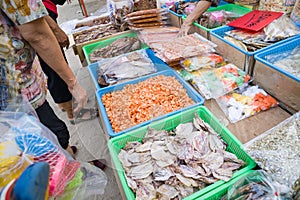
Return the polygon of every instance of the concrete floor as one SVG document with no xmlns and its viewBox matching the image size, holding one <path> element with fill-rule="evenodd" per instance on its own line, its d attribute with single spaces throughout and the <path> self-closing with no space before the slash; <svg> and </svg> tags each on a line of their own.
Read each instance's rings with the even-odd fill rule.
<svg viewBox="0 0 300 200">
<path fill-rule="evenodd" d="M 66 118 L 66 114 L 59 109 L 52 100 L 50 95 L 48 95 L 48 99 L 54 109 L 60 118 L 65 121 L 69 129 L 71 137 L 70 145 L 76 145 L 78 148 L 78 154 L 76 155 L 76 159 L 82 161 L 87 161 L 95 159 L 104 158 L 106 159 L 108 167 L 104 170 L 108 179 L 108 183 L 105 189 L 105 194 L 87 198 L 90 199 L 108 200 L 112 199 L 117 200 L 122 199 L 113 172 L 110 155 L 107 146 L 107 140 L 99 123 L 98 119 L 84 122 L 74 125 L 70 124 Z M 65 52 L 70 66 L 76 75 L 80 83 L 87 91 L 89 99 L 88 108 L 97 105 L 95 101 L 95 94 L 88 70 L 85 63 L 81 63 L 78 56 L 74 55 L 72 48 L 68 48 Z M 58 24 L 72 20 L 84 18 L 79 5 L 78 0 L 58 7 L 59 18 L 58 19 Z M 106 7 L 106 2 L 102 0 L 94 1 L 96 0 L 85 0 L 85 5 L 89 14 L 94 13 L 104 12 Z"/>
</svg>

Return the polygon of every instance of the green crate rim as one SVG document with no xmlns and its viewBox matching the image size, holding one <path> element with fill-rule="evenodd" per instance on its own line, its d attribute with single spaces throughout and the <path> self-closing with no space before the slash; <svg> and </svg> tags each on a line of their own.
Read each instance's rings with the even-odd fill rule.
<svg viewBox="0 0 300 200">
<path fill-rule="evenodd" d="M 99 48 L 103 48 L 109 45 L 116 40 L 120 38 L 127 37 L 127 36 L 130 37 L 137 38 L 139 39 L 137 34 L 135 31 L 131 31 L 129 32 L 123 33 L 113 37 L 110 37 L 106 39 L 89 44 L 86 45 L 82 47 L 83 52 L 86 59 L 88 65 L 92 64 L 89 58 L 90 54 L 97 49 L 99 49 L 95 47 L 100 46 Z M 145 49 L 149 47 L 149 46 L 142 42 L 141 45 L 141 49 Z"/>
<path fill-rule="evenodd" d="M 231 138 L 231 142 L 236 144 L 240 149 L 240 151 L 244 153 L 248 158 L 246 159 L 249 161 L 249 165 L 237 171 L 233 174 L 232 179 L 233 179 L 247 172 L 255 167 L 256 165 L 255 161 L 244 151 L 242 147 L 243 145 L 225 126 L 221 124 L 213 114 L 204 106 L 197 106 L 199 107 L 194 107 L 188 110 L 181 112 L 160 120 L 152 123 L 153 126 L 157 125 L 166 119 L 171 117 L 175 118 L 185 112 L 191 112 L 191 110 L 196 110 L 198 112 L 202 111 L 210 116 L 212 121 L 216 123 L 221 127 L 225 134 Z M 132 191 L 127 184 L 125 177 L 124 170 L 122 165 L 118 158 L 119 149 L 117 150 L 115 149 L 114 144 L 129 137 L 144 128 L 144 126 L 119 136 L 113 138 L 108 141 L 108 146 L 111 156 L 113 162 L 116 169 L 117 174 L 120 181 L 123 189 L 126 196 L 129 200 L 135 199 L 134 195 Z M 220 187 L 227 182 L 220 180 L 200 190 L 183 199 L 185 200 L 196 199 L 218 187 Z M 140 140 L 134 140 L 137 141 L 141 141 L 141 137 Z"/>
</svg>

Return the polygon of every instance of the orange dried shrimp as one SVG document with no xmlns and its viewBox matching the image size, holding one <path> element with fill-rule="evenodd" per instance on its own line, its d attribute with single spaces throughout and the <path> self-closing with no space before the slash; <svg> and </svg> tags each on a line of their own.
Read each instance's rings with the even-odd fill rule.
<svg viewBox="0 0 300 200">
<path fill-rule="evenodd" d="M 162 115 L 188 106 L 194 103 L 192 99 L 187 94 L 185 89 L 178 81 L 175 77 L 160 75 L 148 79 L 137 84 L 127 85 L 121 90 L 103 95 L 102 100 L 104 105 L 113 130 L 118 132 L 143 122 Z"/>
</svg>

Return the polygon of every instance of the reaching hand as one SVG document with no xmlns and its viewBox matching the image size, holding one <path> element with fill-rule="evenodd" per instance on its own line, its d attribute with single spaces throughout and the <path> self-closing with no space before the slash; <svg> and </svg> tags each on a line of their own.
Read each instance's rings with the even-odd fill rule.
<svg viewBox="0 0 300 200">
<path fill-rule="evenodd" d="M 77 107 L 73 110 L 75 117 L 79 111 L 86 106 L 87 102 L 87 94 L 86 92 L 76 80 L 74 85 L 71 87 L 69 87 L 69 90 L 72 95 L 77 103 Z"/>
<path fill-rule="evenodd" d="M 63 30 L 59 29 L 58 28 L 55 32 L 55 35 L 61 47 L 65 47 L 68 48 L 70 43 L 69 40 L 68 36 Z"/>
<path fill-rule="evenodd" d="M 193 24 L 187 23 L 183 23 L 180 30 L 178 34 L 178 37 L 182 37 L 188 35 L 188 33 L 192 25 Z"/>
</svg>

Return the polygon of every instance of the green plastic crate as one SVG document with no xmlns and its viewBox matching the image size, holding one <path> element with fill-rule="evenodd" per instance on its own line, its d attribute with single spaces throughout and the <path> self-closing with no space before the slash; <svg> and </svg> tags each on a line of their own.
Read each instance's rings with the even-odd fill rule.
<svg viewBox="0 0 300 200">
<path fill-rule="evenodd" d="M 216 189 L 209 192 L 198 198 L 196 199 L 201 200 L 220 200 L 223 196 L 227 194 L 228 191 L 231 187 L 234 184 L 239 180 L 245 176 L 246 176 L 254 172 L 255 171 L 251 170 L 229 181 L 223 185 L 217 188 Z"/>
<path fill-rule="evenodd" d="M 241 16 L 246 14 L 250 12 L 251 10 L 251 9 L 237 5 L 233 4 L 226 4 L 216 7 L 212 7 L 207 10 L 207 12 L 210 12 L 223 10 L 227 11 L 232 12 Z M 205 37 L 208 39 L 210 39 L 210 31 L 215 29 L 219 27 L 213 28 L 207 28 L 195 22 L 194 21 L 193 25 L 205 31 L 207 35 Z M 182 19 L 185 20 L 186 18 L 186 16 L 182 16 Z M 225 26 L 224 24 L 223 26 Z"/>
<path fill-rule="evenodd" d="M 91 62 L 89 58 L 90 54 L 94 51 L 100 48 L 103 48 L 109 45 L 116 40 L 120 38 L 126 37 L 137 38 L 138 38 L 137 32 L 131 31 L 123 34 L 122 34 L 103 40 L 90 44 L 83 46 L 82 50 L 83 48 L 84 55 L 88 64 L 88 65 L 92 63 Z M 145 49 L 149 47 L 144 43 L 141 44 L 141 49 Z"/>
<path fill-rule="evenodd" d="M 152 123 L 149 126 L 157 130 L 172 130 L 176 127 L 181 123 L 192 122 L 194 117 L 194 113 L 197 113 L 200 117 L 202 119 L 210 125 L 216 132 L 220 134 L 223 139 L 228 145 L 226 150 L 231 152 L 235 154 L 238 158 L 242 159 L 246 163 L 244 167 L 234 173 L 232 178 L 235 178 L 247 172 L 255 167 L 256 165 L 255 161 L 242 149 L 242 144 L 226 127 L 221 124 L 205 106 L 199 106 L 181 112 L 176 114 Z M 129 187 L 126 181 L 125 177 L 124 170 L 121 163 L 118 158 L 118 155 L 121 149 L 125 146 L 127 142 L 136 141 L 142 141 L 148 129 L 148 126 L 144 126 L 139 128 L 122 135 L 116 137 L 109 140 L 108 145 L 109 150 L 117 173 L 126 196 L 128 200 L 135 199 L 135 194 Z M 213 184 L 212 184 L 185 198 L 185 200 L 193 199 L 197 199 L 203 195 L 225 184 L 225 181 L 220 180 Z"/>
</svg>

